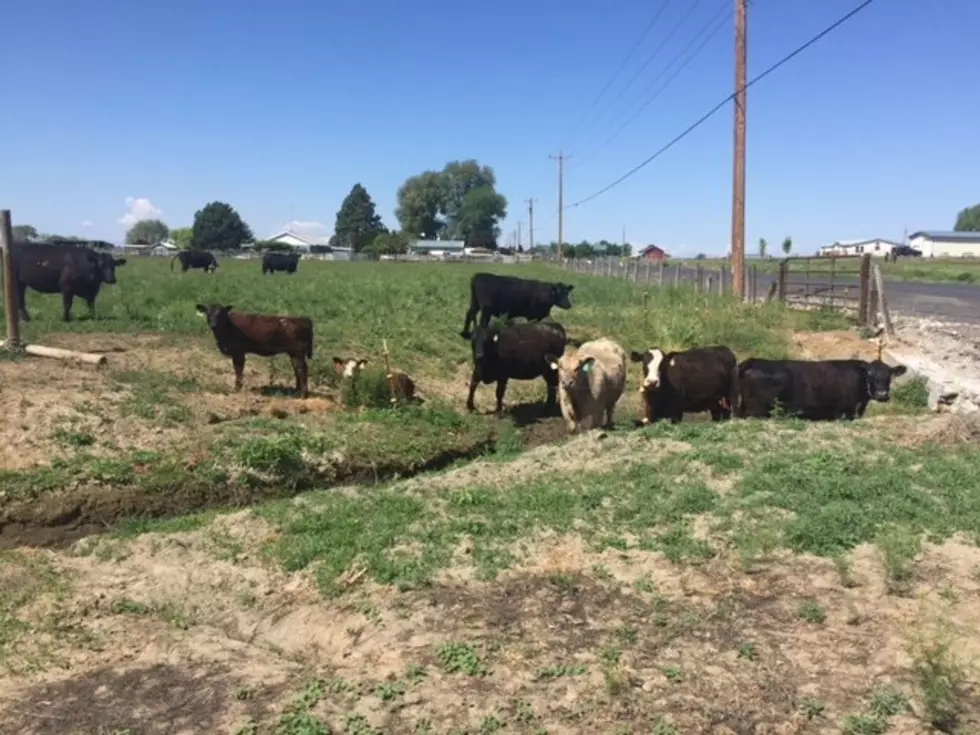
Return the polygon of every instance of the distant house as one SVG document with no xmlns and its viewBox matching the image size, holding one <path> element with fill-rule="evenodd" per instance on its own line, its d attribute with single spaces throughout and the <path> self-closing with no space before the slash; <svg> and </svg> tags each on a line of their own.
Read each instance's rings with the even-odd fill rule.
<svg viewBox="0 0 980 735">
<path fill-rule="evenodd" d="M 980 257 L 980 232 L 940 231 L 919 231 L 912 233 L 909 237 L 909 246 L 921 251 L 924 257 L 959 258 Z"/>
<path fill-rule="evenodd" d="M 667 260 L 669 256 L 663 249 L 655 245 L 651 244 L 644 247 L 639 251 L 635 257 L 639 260 L 644 260 L 657 262 L 661 262 Z"/>
<path fill-rule="evenodd" d="M 458 257 L 464 254 L 465 250 L 465 241 L 461 240 L 413 240 L 409 245 L 409 251 L 416 254 L 433 256 L 434 257 Z"/>
<path fill-rule="evenodd" d="M 350 260 L 352 251 L 349 247 L 329 246 L 329 238 L 325 237 L 302 235 L 287 229 L 267 238 L 264 242 L 277 243 L 290 246 L 303 253 L 317 253 L 322 259 L 335 260 Z"/>
<path fill-rule="evenodd" d="M 869 254 L 876 257 L 884 257 L 892 253 L 895 248 L 902 247 L 900 243 L 881 238 L 865 239 L 838 241 L 822 246 L 819 251 L 820 256 L 836 255 L 841 256 L 851 256 Z"/>
<path fill-rule="evenodd" d="M 149 255 L 156 256 L 172 256 L 176 254 L 179 249 L 175 243 L 171 239 L 166 239 L 148 247 L 146 251 Z"/>
</svg>

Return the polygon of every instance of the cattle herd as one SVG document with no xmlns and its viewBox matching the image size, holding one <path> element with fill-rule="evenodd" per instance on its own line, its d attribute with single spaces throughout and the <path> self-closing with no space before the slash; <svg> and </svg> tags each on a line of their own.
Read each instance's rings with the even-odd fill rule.
<svg viewBox="0 0 980 735">
<path fill-rule="evenodd" d="M 889 401 L 891 379 L 906 372 L 905 366 L 890 366 L 880 360 L 777 360 L 750 358 L 739 362 L 727 346 L 710 346 L 669 353 L 655 347 L 629 352 L 608 337 L 582 342 L 570 339 L 562 325 L 549 319 L 553 307 L 570 310 L 572 285 L 478 272 L 471 279 L 469 304 L 461 336 L 470 342 L 473 364 L 466 407 L 475 411 L 474 396 L 479 383 L 496 383 L 496 412 L 501 413 L 508 381 L 543 379 L 547 387 L 546 408 L 559 408 L 570 432 L 611 426 L 615 407 L 625 390 L 628 360 L 641 365 L 642 424 L 664 419 L 679 423 L 685 413 L 709 412 L 714 422 L 736 417 L 770 417 L 778 411 L 812 420 L 854 419 L 863 416 L 869 401 Z M 300 398 L 308 395 L 308 361 L 313 355 L 313 321 L 307 317 L 273 316 L 234 311 L 232 305 L 197 304 L 197 312 L 206 319 L 222 355 L 232 358 L 236 391 L 242 389 L 245 354 L 290 356 Z M 62 293 L 64 321 L 69 321 L 73 297 L 82 297 L 94 314 L 94 302 L 102 283 L 115 284 L 115 269 L 127 262 L 106 253 L 60 243 L 18 242 L 12 250 L 18 308 L 24 321 L 29 321 L 24 298 L 28 286 L 42 293 Z M 393 402 L 416 402 L 414 381 L 401 371 L 387 371 Z M 193 267 L 212 273 L 219 265 L 208 251 L 184 251 L 175 256 L 184 272 Z M 299 255 L 268 252 L 262 258 L 262 274 L 280 271 L 295 273 Z M 368 361 L 362 358 L 332 358 L 341 379 L 355 380 Z M 528 322 L 490 327 L 493 316 L 524 319 Z"/>
</svg>

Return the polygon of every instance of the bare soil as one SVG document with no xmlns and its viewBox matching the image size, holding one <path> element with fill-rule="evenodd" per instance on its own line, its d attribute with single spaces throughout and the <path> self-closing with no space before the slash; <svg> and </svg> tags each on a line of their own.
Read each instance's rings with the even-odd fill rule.
<svg viewBox="0 0 980 735">
<path fill-rule="evenodd" d="M 497 722 L 504 732 L 652 732 L 664 716 L 682 733 L 837 733 L 843 716 L 865 712 L 872 691 L 891 685 L 910 697 L 913 712 L 892 717 L 890 733 L 925 733 L 910 654 L 912 642 L 940 631 L 952 636 L 961 659 L 972 662 L 980 652 L 979 549 L 956 541 L 928 548 L 919 565 L 919 585 L 908 598 L 888 595 L 876 551 L 862 547 L 853 552 L 846 587 L 833 562 L 816 558 L 781 556 L 746 573 L 733 559 L 720 558 L 699 567 L 677 566 L 653 552 L 590 551 L 578 537 L 542 537 L 526 550 L 522 564 L 491 582 L 474 582 L 464 569 L 449 570 L 445 581 L 426 591 L 402 593 L 355 581 L 340 599 L 321 599 L 309 574 L 287 574 L 264 563 L 261 546 L 273 530 L 246 511 L 192 533 L 143 536 L 135 540 L 88 539 L 71 553 L 29 552 L 32 561 L 57 567 L 70 588 L 36 598 L 30 614 L 41 623 L 8 651 L 0 681 L 0 717 L 5 731 L 33 735 L 122 733 L 269 733 L 299 695 L 319 678 L 324 694 L 308 710 L 340 732 L 493 732 Z M 980 729 L 979 680 L 971 667 L 962 694 L 961 733 Z M 802 605 L 818 606 L 827 616 L 821 624 L 800 616 Z M 452 670 L 447 661 L 486 669 L 474 675 Z M 459 657 L 439 656 L 440 646 L 454 646 Z"/>
</svg>

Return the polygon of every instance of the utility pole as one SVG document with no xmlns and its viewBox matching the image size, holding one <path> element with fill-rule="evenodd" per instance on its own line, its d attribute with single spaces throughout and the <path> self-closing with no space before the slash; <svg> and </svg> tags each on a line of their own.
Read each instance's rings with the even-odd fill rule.
<svg viewBox="0 0 980 735">
<path fill-rule="evenodd" d="M 735 50 L 734 145 L 731 249 L 733 293 L 740 298 L 744 298 L 744 258 L 745 212 L 746 150 L 746 61 L 747 57 L 746 42 L 746 28 L 747 0 L 735 0 L 736 7 L 735 20 Z"/>
<path fill-rule="evenodd" d="M 529 250 L 533 251 L 535 245 L 534 236 L 534 211 L 533 207 L 534 199 L 535 198 L 531 197 L 526 200 L 528 206 L 529 228 Z"/>
<path fill-rule="evenodd" d="M 517 249 L 519 250 L 521 246 L 522 222 L 519 220 L 517 224 Z"/>
<path fill-rule="evenodd" d="M 563 202 L 563 164 L 570 156 L 566 155 L 560 150 L 557 156 L 551 155 L 549 157 L 558 161 L 558 259 L 561 260 L 563 253 L 563 211 L 564 207 Z"/>
</svg>

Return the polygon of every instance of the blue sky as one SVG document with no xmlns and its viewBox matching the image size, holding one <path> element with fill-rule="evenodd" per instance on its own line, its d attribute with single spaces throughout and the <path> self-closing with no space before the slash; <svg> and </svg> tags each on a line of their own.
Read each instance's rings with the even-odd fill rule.
<svg viewBox="0 0 980 735">
<path fill-rule="evenodd" d="M 387 225 L 393 225 L 396 190 L 406 177 L 459 158 L 474 158 L 495 168 L 499 189 L 511 202 L 504 235 L 526 220 L 525 198 L 536 197 L 536 240 L 556 240 L 557 163 L 547 157 L 564 145 L 572 157 L 566 165 L 566 205 L 592 194 L 650 155 L 731 92 L 734 80 L 731 0 L 672 0 L 597 107 L 589 107 L 663 1 L 536 0 L 475 3 L 422 0 L 246 3 L 221 0 L 138 3 L 117 1 L 35 0 L 5 7 L 5 40 L 0 49 L 9 111 L 0 117 L 0 139 L 4 144 L 0 204 L 42 231 L 122 240 L 126 221 L 153 214 L 172 227 L 190 225 L 195 210 L 214 198 L 232 203 L 261 238 L 293 220 L 298 230 L 329 235 L 339 203 L 356 181 L 366 185 Z M 957 210 L 980 201 L 980 150 L 977 145 L 980 4 L 975 0 L 880 0 L 748 91 L 747 242 L 751 252 L 761 236 L 773 243 L 790 234 L 801 252 L 829 241 L 870 236 L 900 238 L 904 230 L 951 228 Z M 733 110 L 730 105 L 636 175 L 602 196 L 565 212 L 565 240 L 607 239 L 659 243 L 673 254 L 722 253 L 729 247 Z M 752 0 L 749 30 L 749 78 L 859 4 L 859 0 Z M 599 149 L 687 57 L 670 65 L 714 16 L 723 26 L 705 47 L 612 142 Z M 655 50 L 657 54 L 628 89 L 625 85 Z"/>
</svg>

